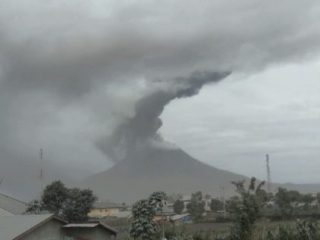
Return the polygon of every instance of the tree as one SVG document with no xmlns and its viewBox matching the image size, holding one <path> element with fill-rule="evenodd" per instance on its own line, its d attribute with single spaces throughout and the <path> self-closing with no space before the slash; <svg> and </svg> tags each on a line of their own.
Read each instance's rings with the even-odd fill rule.
<svg viewBox="0 0 320 240">
<path fill-rule="evenodd" d="M 31 213 L 38 214 L 43 211 L 47 211 L 63 218 L 68 221 L 73 222 L 87 221 L 87 215 L 96 199 L 97 199 L 91 190 L 87 189 L 82 190 L 77 188 L 66 188 L 64 184 L 60 181 L 55 181 L 48 185 L 47 185 L 41 197 L 41 201 L 35 200 L 30 203 L 26 212 Z"/>
<path fill-rule="evenodd" d="M 199 191 L 193 194 L 192 194 L 190 203 L 187 205 L 187 209 L 191 216 L 194 220 L 198 220 L 202 218 L 202 216 L 205 211 L 204 207 L 205 205 L 205 201 L 204 203 L 202 193 L 203 192 Z"/>
<path fill-rule="evenodd" d="M 255 223 L 259 216 L 259 213 L 263 203 L 261 201 L 257 193 L 259 192 L 264 184 L 264 182 L 262 182 L 256 186 L 256 178 L 252 177 L 250 181 L 248 189 L 245 188 L 244 181 L 237 182 L 233 182 L 233 184 L 236 188 L 236 191 L 239 195 L 239 200 L 234 202 L 233 207 L 229 209 L 234 217 L 234 223 L 231 229 L 231 233 L 230 240 L 251 240 L 252 236 L 255 225 Z"/>
<path fill-rule="evenodd" d="M 34 200 L 29 203 L 28 203 L 26 211 L 26 213 L 39 214 L 41 213 L 43 209 L 42 209 L 43 207 L 41 201 L 37 200 Z"/>
<path fill-rule="evenodd" d="M 312 194 L 306 194 L 301 196 L 301 200 L 304 204 L 304 209 L 307 210 L 310 208 L 313 201 L 316 200 L 316 197 L 312 196 Z"/>
<path fill-rule="evenodd" d="M 175 201 L 173 205 L 174 212 L 177 214 L 181 214 L 183 212 L 184 208 L 184 202 L 181 200 L 179 199 Z"/>
<path fill-rule="evenodd" d="M 92 191 L 88 189 L 81 190 L 77 188 L 73 188 L 68 190 L 68 196 L 65 201 L 62 208 L 62 217 L 70 222 L 79 222 L 86 221 L 88 217 L 87 217 L 90 210 L 93 204 L 96 200 L 97 198 L 94 196 Z"/>
<path fill-rule="evenodd" d="M 68 196 L 68 190 L 65 186 L 61 181 L 55 181 L 48 185 L 47 185 L 43 192 L 41 199 L 42 204 L 42 208 L 52 213 L 59 215 L 61 214 L 62 207 L 66 200 Z"/>
<path fill-rule="evenodd" d="M 316 198 L 318 205 L 320 204 L 320 193 L 317 193 Z"/>
<path fill-rule="evenodd" d="M 210 207 L 211 211 L 216 212 L 220 210 L 223 210 L 223 202 L 218 199 L 212 199 L 210 203 Z"/>
<path fill-rule="evenodd" d="M 275 201 L 280 210 L 281 214 L 283 218 L 287 218 L 293 215 L 293 209 L 292 202 L 298 199 L 298 195 L 295 192 L 291 191 L 289 192 L 287 189 L 283 188 L 279 188 L 277 193 L 275 195 Z"/>
<path fill-rule="evenodd" d="M 135 239 L 140 238 L 144 240 L 151 240 L 154 235 L 157 231 L 157 226 L 153 219 L 157 211 L 162 211 L 163 203 L 166 198 L 166 194 L 162 192 L 153 192 L 148 199 L 144 199 L 137 202 L 133 205 L 132 210 L 132 214 L 133 220 L 131 224 L 130 233 L 131 237 Z"/>
</svg>

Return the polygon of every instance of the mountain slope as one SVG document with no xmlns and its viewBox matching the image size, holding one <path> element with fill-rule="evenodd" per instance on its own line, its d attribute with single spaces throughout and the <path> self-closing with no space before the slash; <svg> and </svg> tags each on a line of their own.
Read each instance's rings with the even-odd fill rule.
<svg viewBox="0 0 320 240">
<path fill-rule="evenodd" d="M 244 179 L 246 179 L 246 177 L 226 171 L 218 169 L 200 162 L 179 149 L 168 149 L 153 148 L 137 153 L 122 161 L 106 171 L 102 172 L 90 177 L 83 182 L 81 186 L 89 187 L 101 198 L 111 199 L 117 201 L 126 201 L 131 202 L 146 196 L 154 191 L 164 191 L 168 193 L 173 193 L 190 194 L 198 190 L 218 196 L 222 194 L 222 189 L 224 189 L 224 194 L 229 195 L 233 192 L 233 187 L 229 182 Z"/>
</svg>

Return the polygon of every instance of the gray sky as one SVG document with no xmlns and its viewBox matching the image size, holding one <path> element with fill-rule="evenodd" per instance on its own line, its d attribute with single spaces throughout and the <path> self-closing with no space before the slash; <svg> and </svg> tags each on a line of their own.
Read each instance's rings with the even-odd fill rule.
<svg viewBox="0 0 320 240">
<path fill-rule="evenodd" d="M 279 182 L 320 182 L 318 171 L 320 167 L 320 130 L 318 126 L 320 118 L 320 83 L 319 79 L 320 73 L 320 60 L 279 66 L 249 76 L 245 75 L 233 76 L 216 86 L 206 87 L 197 97 L 173 102 L 167 107 L 163 115 L 164 125 L 161 131 L 165 138 L 175 143 L 196 157 L 214 166 L 252 176 L 266 177 L 265 166 L 265 153 L 269 153 L 271 157 L 272 179 Z"/>
<path fill-rule="evenodd" d="M 117 127 L 135 116 L 136 102 L 160 90 L 171 91 L 171 86 L 176 86 L 176 79 L 187 79 L 193 71 L 231 71 L 232 75 L 220 83 L 204 87 L 199 95 L 192 98 L 176 100 L 168 105 L 162 114 L 163 126 L 160 130 L 164 138 L 176 144 L 201 160 L 219 167 L 248 175 L 264 176 L 264 153 L 271 153 L 274 181 L 320 182 L 320 178 L 316 171 L 320 167 L 319 152 L 319 106 L 320 100 L 319 93 L 320 1 L 308 0 L 255 1 L 249 0 L 226 1 L 220 0 L 188 1 L 184 0 L 142 1 L 84 1 L 2 0 L 0 6 L 0 174 L 8 178 L 14 173 L 21 175 L 33 174 L 39 166 L 38 153 L 40 147 L 45 148 L 46 168 L 58 175 L 73 177 L 86 176 L 112 165 L 110 159 L 97 146 L 98 140 L 108 138 Z"/>
</svg>

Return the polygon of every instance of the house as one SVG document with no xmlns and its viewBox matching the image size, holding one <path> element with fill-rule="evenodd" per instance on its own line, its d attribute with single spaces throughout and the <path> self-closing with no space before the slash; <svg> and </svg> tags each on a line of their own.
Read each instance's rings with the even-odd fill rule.
<svg viewBox="0 0 320 240">
<path fill-rule="evenodd" d="M 0 216 L 20 215 L 24 213 L 25 212 L 27 208 L 27 204 L 21 201 L 7 195 L 0 193 Z"/>
<path fill-rule="evenodd" d="M 46 214 L 44 215 L 22 215 L 4 216 L 0 216 L 0 239 L 3 240 L 47 240 L 63 240 L 64 234 L 63 236 L 62 226 L 66 224 L 66 222 L 56 217 L 51 214 Z"/>
<path fill-rule="evenodd" d="M 125 204 L 121 204 L 105 201 L 103 202 L 95 202 L 93 206 L 88 214 L 89 217 L 92 218 L 99 218 L 112 217 L 116 216 L 121 215 L 121 213 L 119 213 L 127 210 L 127 206 Z"/>
<path fill-rule="evenodd" d="M 42 215 L 22 215 L 4 216 L 0 216 L 0 239 L 3 240 L 106 240 L 113 239 L 117 236 L 117 231 L 107 225 L 98 222 L 94 223 L 83 223 L 69 224 L 65 221 L 51 214 L 44 214 Z"/>
<path fill-rule="evenodd" d="M 174 215 L 170 217 L 170 221 L 172 222 L 176 225 L 184 224 L 188 223 L 192 223 L 192 219 L 190 214 L 177 214 L 175 215 Z"/>
<path fill-rule="evenodd" d="M 127 219 L 130 219 L 132 216 L 132 212 L 127 210 L 123 210 L 125 211 L 119 211 L 118 213 L 114 213 L 111 217 L 112 218 Z"/>
<path fill-rule="evenodd" d="M 63 225 L 63 229 L 65 234 L 65 240 L 100 240 L 115 239 L 117 234 L 117 231 L 109 226 L 104 224 L 100 222 L 91 222 L 89 223 L 80 223 L 68 224 L 64 226 Z"/>
<path fill-rule="evenodd" d="M 168 221 L 171 219 L 169 218 L 175 214 L 173 209 L 169 204 L 169 207 L 166 203 L 162 208 L 162 209 L 157 210 L 156 213 L 153 219 L 155 222 Z"/>
</svg>

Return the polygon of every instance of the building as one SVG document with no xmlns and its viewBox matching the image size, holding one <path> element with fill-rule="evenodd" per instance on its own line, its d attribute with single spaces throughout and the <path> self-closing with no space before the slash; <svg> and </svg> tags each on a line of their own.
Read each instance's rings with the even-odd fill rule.
<svg viewBox="0 0 320 240">
<path fill-rule="evenodd" d="M 170 217 L 170 221 L 176 225 L 191 223 L 192 223 L 192 219 L 190 214 L 177 214 L 175 215 L 174 215 Z"/>
<path fill-rule="evenodd" d="M 171 205 L 165 203 L 165 205 L 163 206 L 161 210 L 156 211 L 156 213 L 153 219 L 156 222 L 166 221 L 170 221 L 170 217 L 174 215 L 175 215 L 173 208 Z"/>
<path fill-rule="evenodd" d="M 0 239 L 3 240 L 104 240 L 113 239 L 117 236 L 117 231 L 107 225 L 98 222 L 96 223 L 85 223 L 69 224 L 63 220 L 51 214 L 45 214 L 43 215 L 22 215 L 4 216 L 0 216 Z"/>
<path fill-rule="evenodd" d="M 121 215 L 121 212 L 123 212 L 127 211 L 127 206 L 124 204 L 120 204 L 106 201 L 104 202 L 98 202 L 94 203 L 94 204 L 88 215 L 91 218 L 96 218 L 115 217 Z"/>
<path fill-rule="evenodd" d="M 27 209 L 27 205 L 26 203 L 9 196 L 4 194 L 0 193 L 0 216 L 6 216 L 19 215 L 23 214 L 26 210 Z"/>
<path fill-rule="evenodd" d="M 98 240 L 115 239 L 117 234 L 117 231 L 109 226 L 99 222 L 95 222 L 97 223 L 82 223 L 68 224 L 64 226 L 63 227 L 65 235 L 65 240 Z"/>
<path fill-rule="evenodd" d="M 43 215 L 24 215 L 4 216 L 0 216 L 0 239 L 3 240 L 49 240 L 64 240 L 63 237 L 62 226 L 67 223 L 62 220 L 55 217 L 51 214 L 47 214 Z"/>
</svg>

